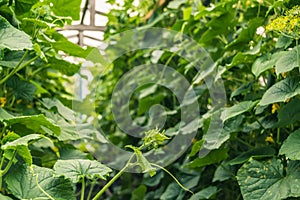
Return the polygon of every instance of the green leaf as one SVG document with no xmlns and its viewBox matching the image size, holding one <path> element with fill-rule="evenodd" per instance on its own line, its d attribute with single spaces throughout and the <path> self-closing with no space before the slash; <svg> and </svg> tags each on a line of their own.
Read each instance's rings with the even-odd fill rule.
<svg viewBox="0 0 300 200">
<path fill-rule="evenodd" d="M 192 149 L 189 155 L 191 157 L 195 155 L 197 154 L 195 153 L 198 153 L 202 147 L 204 142 L 204 140 L 200 140 L 196 142 L 195 142 L 192 147 Z"/>
<path fill-rule="evenodd" d="M 293 40 L 292 38 L 284 36 L 281 35 L 278 39 L 277 43 L 276 41 L 276 46 L 274 47 L 279 48 L 286 48 L 290 45 L 292 44 Z"/>
<path fill-rule="evenodd" d="M 300 128 L 289 135 L 288 137 L 284 142 L 279 151 L 279 154 L 282 155 L 286 155 L 286 157 L 292 160 L 300 160 L 300 150 L 299 152 L 300 144 Z"/>
<path fill-rule="evenodd" d="M 33 134 L 22 137 L 12 132 L 10 132 L 4 137 L 3 142 L 4 145 L 1 146 L 1 149 L 6 150 L 16 150 L 18 154 L 19 155 L 23 158 L 26 163 L 30 165 L 32 164 L 32 156 L 28 147 L 28 143 L 33 140 L 36 140 L 42 138 L 46 138 L 46 137 L 41 135 L 35 134 Z M 51 141 L 50 139 L 47 140 Z"/>
<path fill-rule="evenodd" d="M 260 57 L 255 60 L 252 66 L 252 73 L 257 77 L 263 72 L 269 69 L 270 69 L 275 66 L 275 64 L 279 58 L 280 54 L 280 51 L 279 53 L 269 54 L 264 54 L 264 55 Z"/>
<path fill-rule="evenodd" d="M 13 27 L 4 17 L 0 16 L 0 49 L 6 48 L 11 50 L 15 50 L 32 49 L 32 44 L 30 36 L 29 37 L 26 33 L 19 30 Z"/>
<path fill-rule="evenodd" d="M 300 120 L 300 100 L 298 99 L 293 99 L 292 101 L 285 105 L 278 111 L 278 116 L 277 114 L 278 121 L 276 125 L 276 127 L 283 127 L 294 123 Z"/>
<path fill-rule="evenodd" d="M 26 165 L 23 165 L 16 168 L 10 173 L 6 176 L 5 180 L 7 184 L 8 188 L 14 196 L 20 199 L 49 199 L 49 195 L 54 199 L 66 199 L 75 200 L 75 193 L 73 185 L 70 180 L 68 180 L 62 177 L 56 177 L 53 170 L 33 165 L 30 167 Z"/>
<path fill-rule="evenodd" d="M 218 189 L 216 186 L 210 186 L 208 187 L 203 189 L 196 193 L 190 198 L 187 200 L 195 200 L 210 199 L 217 193 Z"/>
<path fill-rule="evenodd" d="M 275 68 L 276 74 L 280 74 L 281 73 L 290 71 L 295 68 L 298 67 L 297 58 L 297 51 L 298 50 L 294 49 L 290 51 L 286 51 L 281 53 L 279 58 L 277 62 L 276 63 Z"/>
<path fill-rule="evenodd" d="M 11 118 L 4 120 L 9 125 L 14 125 L 13 129 L 14 128 L 18 128 L 16 127 L 22 125 L 24 126 L 29 129 L 30 129 L 34 132 L 43 133 L 53 134 L 56 135 L 60 135 L 60 127 L 54 124 L 47 118 L 44 115 L 40 114 L 41 115 L 24 116 L 20 116 Z"/>
<path fill-rule="evenodd" d="M 81 181 L 82 178 L 95 179 L 100 178 L 104 180 L 106 180 L 106 178 L 112 170 L 104 165 L 97 161 L 88 160 L 80 159 L 74 159 L 70 160 L 59 160 L 55 163 L 54 168 L 56 174 L 65 176 L 66 177 L 72 180 L 73 183 L 77 183 Z"/>
<path fill-rule="evenodd" d="M 206 126 L 202 127 L 208 129 L 206 133 L 203 135 L 202 139 L 205 141 L 202 148 L 209 150 L 217 149 L 225 142 L 230 138 L 230 132 L 226 131 L 223 126 L 223 122 L 220 119 L 220 115 L 218 115 L 216 119 L 213 115 L 209 120 L 209 121 Z"/>
<path fill-rule="evenodd" d="M 58 112 L 62 116 L 66 119 L 72 121 L 76 120 L 75 119 L 75 115 L 74 111 L 64 105 L 57 99 L 43 98 L 41 102 L 46 108 L 50 110 L 51 108 L 56 107 Z"/>
<path fill-rule="evenodd" d="M 156 173 L 156 169 L 153 167 L 151 165 L 147 159 L 143 156 L 142 152 L 138 148 L 131 145 L 126 145 L 125 147 L 129 148 L 133 150 L 136 156 L 136 160 L 137 158 L 136 164 L 138 164 L 141 168 L 143 173 L 147 172 L 151 175 L 149 176 L 154 176 Z"/>
<path fill-rule="evenodd" d="M 5 196 L 0 193 L 0 199 L 3 200 L 13 200 L 13 199 L 7 196 Z"/>
<path fill-rule="evenodd" d="M 205 157 L 201 158 L 197 158 L 192 161 L 186 165 L 189 167 L 192 168 L 202 167 L 208 165 L 215 164 L 213 163 L 218 163 L 223 160 L 227 158 L 228 156 L 228 149 L 216 149 L 218 150 L 213 150 L 208 153 Z"/>
<path fill-rule="evenodd" d="M 245 101 L 234 105 L 232 107 L 226 108 L 225 109 L 221 114 L 221 118 L 223 121 L 223 122 L 231 118 L 239 115 L 252 109 L 258 102 L 259 101 L 253 101 L 255 102 L 249 101 Z"/>
<path fill-rule="evenodd" d="M 10 119 L 14 117 L 14 116 L 10 114 L 4 109 L 0 107 L 0 121 L 2 121 L 6 119 Z"/>
<path fill-rule="evenodd" d="M 280 160 L 272 159 L 272 160 L 261 162 L 255 160 L 251 160 L 243 165 L 239 170 L 237 174 L 237 179 L 240 186 L 241 192 L 244 200 L 250 200 L 257 199 L 264 200 L 285 199 L 289 197 L 300 197 L 300 187 L 299 183 L 300 179 L 300 163 L 293 161 L 288 162 L 287 166 L 285 169 Z M 284 175 L 284 170 L 286 170 L 286 175 Z"/>
<path fill-rule="evenodd" d="M 230 179 L 235 179 L 235 168 L 232 166 L 225 164 L 221 163 L 217 168 L 215 171 L 214 176 L 212 182 L 220 181 L 220 182 Z"/>
<path fill-rule="evenodd" d="M 21 98 L 27 100 L 32 101 L 33 98 L 35 94 L 37 89 L 35 85 L 34 85 L 29 82 L 20 80 L 18 77 L 14 76 L 8 80 L 7 83 L 7 87 L 11 88 L 13 91 L 13 93 L 17 100 Z"/>
<path fill-rule="evenodd" d="M 157 94 L 154 96 L 150 96 L 150 95 L 144 98 L 139 100 L 138 111 L 138 115 L 142 115 L 143 114 L 150 109 L 152 105 L 158 104 L 165 98 L 165 94 Z"/>
<path fill-rule="evenodd" d="M 49 28 L 57 26 L 54 24 L 49 23 L 39 19 L 31 18 L 24 18 L 22 19 L 23 23 L 25 22 L 29 22 L 31 26 L 32 24 L 33 26 L 33 24 L 42 28 Z M 38 45 L 36 42 L 34 45 Z"/>
<path fill-rule="evenodd" d="M 244 46 L 244 45 L 248 45 L 248 44 L 252 39 L 255 34 L 258 27 L 262 25 L 263 25 L 264 19 L 265 18 L 256 18 L 248 21 L 247 27 L 243 27 L 237 39 L 232 42 L 228 45 L 226 46 L 226 50 L 231 50 L 236 49 L 243 50 Z"/>
<path fill-rule="evenodd" d="M 250 91 L 251 91 L 251 89 L 253 85 L 253 83 L 251 82 L 249 83 L 247 83 L 243 84 L 237 88 L 237 89 L 232 92 L 230 96 L 230 100 L 234 99 L 232 98 L 237 96 L 243 94 L 244 94 Z"/>
<path fill-rule="evenodd" d="M 65 61 L 65 60 L 52 57 L 50 57 L 49 56 L 47 65 L 53 69 L 55 69 L 64 74 L 68 76 L 71 76 L 78 72 L 79 68 L 80 70 L 80 65 L 79 65 Z"/>
<path fill-rule="evenodd" d="M 177 9 L 183 4 L 187 2 L 187 0 L 175 0 L 171 2 L 170 2 L 167 7 L 171 9 Z"/>
<path fill-rule="evenodd" d="M 266 91 L 261 100 L 259 104 L 260 105 L 262 106 L 271 104 L 277 102 L 284 102 L 290 98 L 291 98 L 297 95 L 298 94 L 300 94 L 300 90 L 299 77 L 289 77 L 275 84 L 270 88 Z"/>
<path fill-rule="evenodd" d="M 46 114 L 47 118 L 51 119 L 55 125 L 56 124 L 60 129 L 60 134 L 58 135 L 58 139 L 61 141 L 72 140 L 76 140 L 80 139 L 81 135 L 79 135 L 79 129 L 78 125 L 75 125 L 71 124 L 65 120 L 66 119 L 57 113 L 53 112 L 40 108 L 41 111 Z M 47 105 L 45 106 L 51 106 L 49 105 L 51 104 Z M 82 137 L 83 139 L 83 134 Z"/>
<path fill-rule="evenodd" d="M 16 149 L 19 156 L 22 157 L 26 164 L 27 163 L 28 165 L 32 165 L 33 161 L 32 160 L 32 156 L 30 151 L 28 147 L 23 145 L 22 146 L 18 146 L 17 149 Z"/>
<path fill-rule="evenodd" d="M 30 80 L 30 83 L 34 85 L 36 87 L 36 91 L 35 94 L 38 95 L 42 94 L 46 94 L 50 95 L 49 91 L 47 91 L 45 87 L 44 89 L 41 84 L 41 83 L 36 82 L 32 80 Z"/>
<path fill-rule="evenodd" d="M 31 135 L 27 135 L 23 137 L 17 139 L 11 142 L 7 142 L 7 143 L 1 146 L 1 149 L 5 150 L 6 149 L 14 149 L 18 147 L 19 146 L 28 146 L 28 142 L 32 140 L 36 140 L 41 138 L 45 136 L 43 136 L 38 134 L 29 134 Z"/>
<path fill-rule="evenodd" d="M 131 200 L 139 200 L 144 199 L 144 197 L 147 191 L 147 187 L 144 185 L 140 185 L 139 187 L 134 190 L 133 190 L 131 198 Z"/>
<path fill-rule="evenodd" d="M 160 171 L 156 174 L 156 175 L 152 177 L 147 173 L 144 174 L 143 180 L 143 184 L 147 185 L 145 186 L 153 187 L 158 185 L 164 177 L 164 173 Z"/>
<path fill-rule="evenodd" d="M 23 51 L 13 51 L 6 53 L 3 59 L 3 60 L 0 61 L 0 65 L 3 66 L 11 68 L 15 68 L 18 64 L 20 60 L 23 56 L 25 52 Z M 28 56 L 23 60 L 26 61 L 30 59 L 30 57 Z"/>
<path fill-rule="evenodd" d="M 20 15 L 30 11 L 31 7 L 37 2 L 39 1 L 37 0 L 15 0 L 15 8 L 16 14 Z"/>
<path fill-rule="evenodd" d="M 98 49 L 94 47 L 88 47 L 85 49 L 74 43 L 70 41 L 63 35 L 54 30 L 51 29 L 46 32 L 50 38 L 56 41 L 52 43 L 53 48 L 57 50 L 58 51 L 63 51 L 67 54 L 71 56 L 77 56 L 75 57 L 85 58 L 95 63 L 100 63 L 104 65 L 106 65 L 105 59 L 103 57 Z"/>
<path fill-rule="evenodd" d="M 63 147 L 59 149 L 60 159 L 63 160 L 80 159 L 88 159 L 88 153 L 84 153 L 83 151 L 78 150 L 74 148 L 71 148 Z"/>
<path fill-rule="evenodd" d="M 56 15 L 61 16 L 68 17 L 72 17 L 73 20 L 79 20 L 80 18 L 80 10 L 81 0 L 53 0 L 51 1 L 53 4 L 52 10 Z"/>
<path fill-rule="evenodd" d="M 176 198 L 179 194 L 179 193 L 181 190 L 180 186 L 176 183 L 172 183 L 170 184 L 169 184 L 167 188 L 162 195 L 161 194 L 160 200 L 171 200 Z"/>
<path fill-rule="evenodd" d="M 227 164 L 232 165 L 241 164 L 247 161 L 251 158 L 261 158 L 272 157 L 274 156 L 276 152 L 275 151 L 272 147 L 266 146 L 267 147 L 262 147 L 251 149 L 249 151 L 241 153 L 238 156 L 231 160 L 227 162 Z"/>
<path fill-rule="evenodd" d="M 206 25 L 208 28 L 202 35 L 200 40 L 199 42 L 204 44 L 212 41 L 217 38 L 216 37 L 216 36 L 229 33 L 230 31 L 231 26 L 232 26 L 236 23 L 236 19 L 233 12 L 224 11 L 221 15 L 218 16 L 211 19 Z"/>
<path fill-rule="evenodd" d="M 228 69 L 232 67 L 237 66 L 241 64 L 248 64 L 253 63 L 254 59 L 255 61 L 256 55 L 249 54 L 241 52 L 238 52 L 233 58 L 231 63 L 226 67 Z"/>
</svg>

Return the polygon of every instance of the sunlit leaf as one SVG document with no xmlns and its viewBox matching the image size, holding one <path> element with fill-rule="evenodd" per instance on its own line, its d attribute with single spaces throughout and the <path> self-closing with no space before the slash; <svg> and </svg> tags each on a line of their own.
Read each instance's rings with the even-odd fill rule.
<svg viewBox="0 0 300 200">
<path fill-rule="evenodd" d="M 16 168 L 10 173 L 9 173 L 5 179 L 9 189 L 13 195 L 20 199 L 49 199 L 49 195 L 54 199 L 66 199 L 75 200 L 75 193 L 73 185 L 70 181 L 62 177 L 55 177 L 54 171 L 50 169 L 37 166 L 34 165 L 30 167 L 26 165 L 23 165 Z"/>
<path fill-rule="evenodd" d="M 79 182 L 82 178 L 86 178 L 93 179 L 100 178 L 106 181 L 106 177 L 112 170 L 104 165 L 97 161 L 88 160 L 80 159 L 73 159 L 71 160 L 59 160 L 55 163 L 54 168 L 55 172 L 60 175 L 62 175 L 72 180 L 73 184 Z"/>
<path fill-rule="evenodd" d="M 12 50 L 19 50 L 28 49 L 32 49 L 32 44 L 30 36 L 29 37 L 26 33 L 19 30 L 13 27 L 4 17 L 0 16 L 0 49 L 5 48 Z"/>
</svg>

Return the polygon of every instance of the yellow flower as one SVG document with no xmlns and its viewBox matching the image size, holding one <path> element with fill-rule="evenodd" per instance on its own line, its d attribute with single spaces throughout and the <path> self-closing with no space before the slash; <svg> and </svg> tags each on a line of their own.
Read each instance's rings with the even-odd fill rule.
<svg viewBox="0 0 300 200">
<path fill-rule="evenodd" d="M 282 34 L 295 38 L 299 38 L 300 36 L 300 6 L 295 6 L 290 10 L 286 12 L 285 16 L 280 16 L 273 20 L 266 28 L 267 31 L 276 31 Z"/>
<path fill-rule="evenodd" d="M 266 142 L 275 143 L 274 139 L 273 138 L 273 134 L 272 133 L 268 136 L 267 136 L 265 140 Z"/>
<path fill-rule="evenodd" d="M 4 107 L 7 101 L 8 100 L 4 97 L 0 97 L 0 107 Z"/>
<path fill-rule="evenodd" d="M 273 115 L 278 109 L 279 107 L 279 105 L 275 103 L 275 104 L 272 105 L 272 111 L 271 111 Z"/>
</svg>

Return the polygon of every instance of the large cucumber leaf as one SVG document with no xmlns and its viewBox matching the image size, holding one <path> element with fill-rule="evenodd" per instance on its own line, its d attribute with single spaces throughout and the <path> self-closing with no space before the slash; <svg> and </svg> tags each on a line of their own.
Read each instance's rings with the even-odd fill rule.
<svg viewBox="0 0 300 200">
<path fill-rule="evenodd" d="M 62 175 L 72 180 L 73 184 L 78 182 L 83 178 L 87 178 L 91 179 L 100 178 L 106 180 L 106 177 L 112 170 L 104 165 L 97 161 L 88 160 L 82 159 L 74 159 L 70 160 L 58 160 L 54 166 L 54 169 L 57 174 Z"/>
<path fill-rule="evenodd" d="M 277 102 L 283 102 L 297 95 L 298 94 L 300 94 L 300 90 L 299 77 L 289 77 L 275 84 L 270 88 L 266 91 L 261 100 L 259 104 L 262 106 L 271 104 Z"/>
<path fill-rule="evenodd" d="M 71 181 L 66 179 L 62 177 L 56 177 L 53 170 L 33 165 L 30 167 L 27 165 L 23 165 L 16 168 L 10 173 L 9 173 L 5 179 L 9 189 L 13 195 L 20 199 L 51 199 L 50 196 L 54 199 L 62 199 L 75 200 L 75 193 L 73 185 Z"/>
<path fill-rule="evenodd" d="M 286 155 L 286 157 L 292 160 L 300 160 L 300 150 L 299 152 L 300 146 L 300 129 L 298 129 L 289 135 L 289 136 L 284 142 L 280 149 L 279 154 L 284 155 L 282 154 Z"/>
<path fill-rule="evenodd" d="M 243 165 L 239 170 L 237 174 L 237 179 L 240 186 L 242 195 L 244 200 L 251 200 L 256 199 L 263 200 L 267 200 L 284 199 L 288 197 L 300 197 L 300 162 L 292 161 L 288 162 L 285 168 L 280 160 L 273 159 L 268 161 L 260 162 L 252 159 Z"/>
<path fill-rule="evenodd" d="M 59 135 L 60 133 L 60 127 L 52 123 L 52 121 L 41 114 L 37 115 L 25 116 L 18 116 L 3 120 L 7 123 L 7 124 L 12 126 L 12 129 L 16 129 L 16 132 L 18 132 L 24 128 L 25 126 L 28 130 L 29 129 L 34 132 L 42 133 L 46 133 L 50 134 Z"/>
<path fill-rule="evenodd" d="M 32 49 L 32 44 L 30 36 L 23 32 L 13 27 L 4 17 L 0 16 L 0 49 L 2 49 L 6 48 L 11 50 L 15 50 Z"/>
<path fill-rule="evenodd" d="M 231 107 L 227 108 L 222 112 L 221 117 L 222 120 L 225 121 L 231 118 L 239 115 L 252 109 L 257 103 L 257 101 L 254 102 L 250 101 L 245 101 L 234 105 Z"/>
</svg>

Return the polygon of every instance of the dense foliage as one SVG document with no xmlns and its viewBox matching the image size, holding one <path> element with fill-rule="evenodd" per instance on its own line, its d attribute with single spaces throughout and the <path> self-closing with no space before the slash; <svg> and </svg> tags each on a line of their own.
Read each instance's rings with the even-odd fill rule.
<svg viewBox="0 0 300 200">
<path fill-rule="evenodd" d="M 64 56 L 74 56 L 78 60 L 86 58 L 93 50 L 96 56 L 99 51 L 91 47 L 84 49 L 70 42 L 62 35 L 55 30 L 61 28 L 66 24 L 79 19 L 81 0 L 73 0 L 42 1 L 34 0 L 0 0 L 0 7 L 0 130 L 1 149 L 0 154 L 0 199 L 74 199 L 80 195 L 82 199 L 88 196 L 93 196 L 93 189 L 90 185 L 96 186 L 98 180 L 105 180 L 111 169 L 94 160 L 92 156 L 83 148 L 75 147 L 75 141 L 92 140 L 100 133 L 87 124 L 75 125 L 75 113 L 71 110 L 72 104 L 72 90 L 67 90 L 71 83 L 69 77 L 79 72 L 80 63 L 72 63 L 65 60 Z M 82 183 L 82 193 L 77 194 L 76 183 Z M 84 193 L 85 185 L 89 185 L 90 193 Z M 96 187 L 96 192 L 101 189 Z"/>
<path fill-rule="evenodd" d="M 151 179 L 147 174 L 141 176 L 128 174 L 121 179 L 121 185 L 114 186 L 112 196 L 108 199 L 209 199 L 284 199 L 300 196 L 299 181 L 300 170 L 299 165 L 299 95 L 299 48 L 298 43 L 300 27 L 300 10 L 298 1 L 286 0 L 281 1 L 269 0 L 235 0 L 213 1 L 196 1 L 182 0 L 150 2 L 146 1 L 137 5 L 129 0 L 110 12 L 106 38 L 112 40 L 111 36 L 127 30 L 138 28 L 160 27 L 186 34 L 206 49 L 216 63 L 215 67 L 224 81 L 227 97 L 227 108 L 213 109 L 209 90 L 197 75 L 199 74 L 187 60 L 171 52 L 152 49 L 146 49 L 129 52 L 116 60 L 109 73 L 102 75 L 92 87 L 100 98 L 97 110 L 101 115 L 100 124 L 102 129 L 115 144 L 121 146 L 134 143 L 138 140 L 120 133 L 111 111 L 110 100 L 114 87 L 123 74 L 141 63 L 160 64 L 171 66 L 186 77 L 197 92 L 201 115 L 198 132 L 190 150 L 167 168 L 188 188 L 195 192 L 194 196 L 182 189 L 164 173 L 160 172 Z M 158 103 L 167 109 L 167 120 L 163 128 L 168 136 L 173 138 L 180 123 L 180 104 L 175 101 L 173 93 L 153 84 L 136 90 L 130 102 L 130 113 L 135 123 L 143 125 L 149 123 L 149 110 L 151 106 Z M 215 112 L 221 112 L 221 118 L 224 123 L 223 133 L 206 133 Z M 206 157 L 199 157 L 198 153 L 206 143 L 214 143 Z"/>
<path fill-rule="evenodd" d="M 0 0 L 0 139 L 1 143 L 0 158 L 0 199 L 97 199 L 100 195 L 104 199 L 159 199 L 164 200 L 179 199 L 291 199 L 300 197 L 300 145 L 299 113 L 300 109 L 299 66 L 300 5 L 297 0 L 217 0 L 205 1 L 181 0 L 151 2 L 142 0 L 138 5 L 132 0 L 126 0 L 120 6 L 113 0 L 108 1 L 115 7 L 107 15 L 109 19 L 105 37 L 110 44 L 118 43 L 115 36 L 124 31 L 132 29 L 142 30 L 153 27 L 159 27 L 185 34 L 205 48 L 214 62 L 215 78 L 222 78 L 226 92 L 226 107 L 214 107 L 209 87 L 203 80 L 202 74 L 194 68 L 193 64 L 173 52 L 159 49 L 142 49 L 128 52 L 120 56 L 108 66 L 97 49 L 89 47 L 85 49 L 70 42 L 55 30 L 79 18 L 81 0 Z M 159 148 L 176 136 L 181 122 L 182 106 L 171 91 L 156 83 L 144 85 L 134 92 L 129 102 L 130 116 L 135 124 L 143 126 L 151 123 L 151 106 L 157 104 L 165 107 L 166 120 L 161 131 L 155 129 L 147 131 L 142 139 L 125 134 L 119 127 L 112 110 L 111 101 L 114 89 L 121 77 L 130 70 L 141 64 L 162 64 L 171 67 L 185 77 L 193 87 L 197 97 L 187 102 L 197 101 L 200 106 L 200 119 L 197 123 L 197 135 L 192 141 L 189 149 L 166 169 L 146 160 L 142 153 L 152 148 L 163 154 L 163 148 Z M 91 70 L 95 78 L 90 85 L 91 93 L 81 103 L 72 99 L 72 91 L 68 90 L 71 76 L 79 72 L 80 63 L 72 63 L 64 60 L 64 56 L 71 56 L 82 62 L 87 60 L 96 64 Z M 129 160 L 119 160 L 105 147 L 106 141 L 99 131 L 114 145 L 135 152 Z M 125 167 L 116 174 L 102 162 L 110 162 L 125 163 Z M 216 116 L 220 116 L 219 123 L 224 125 L 220 132 L 208 132 Z M 125 173 L 121 171 L 132 166 L 145 173 Z M 185 126 L 185 131 L 190 132 L 195 120 Z M 213 69 L 203 73 L 208 75 Z M 202 153 L 206 148 L 208 154 Z"/>
</svg>

